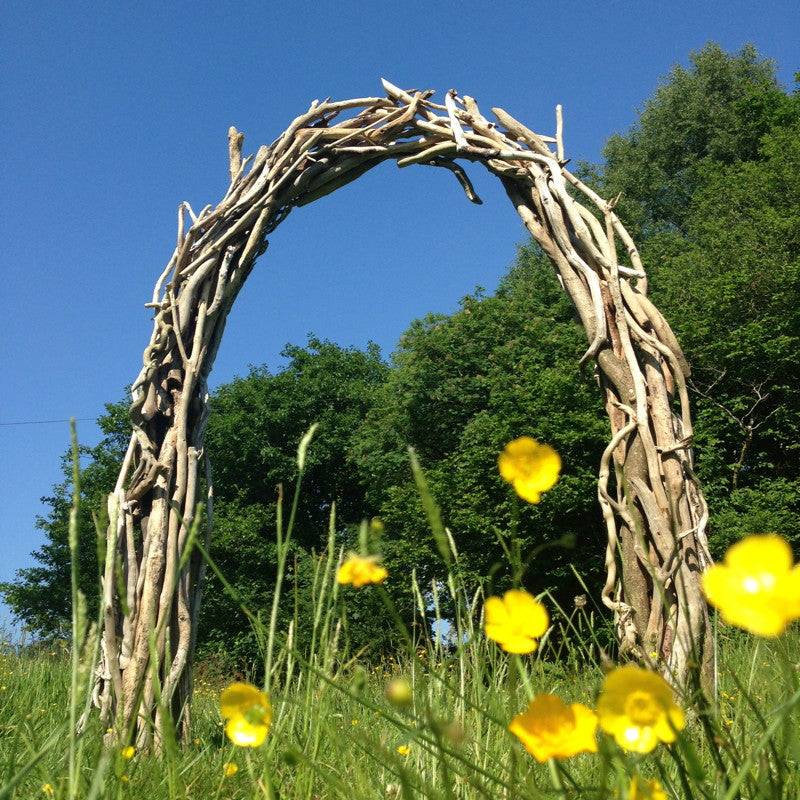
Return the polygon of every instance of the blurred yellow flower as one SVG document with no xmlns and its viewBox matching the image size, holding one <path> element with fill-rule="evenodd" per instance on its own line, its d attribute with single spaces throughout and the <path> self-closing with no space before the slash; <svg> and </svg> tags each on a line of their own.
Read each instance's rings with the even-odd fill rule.
<svg viewBox="0 0 800 800">
<path fill-rule="evenodd" d="M 545 633 L 549 624 L 549 615 L 543 604 L 525 590 L 513 589 L 506 592 L 502 597 L 488 597 L 485 604 L 485 630 L 486 636 L 499 644 L 506 652 L 522 654 L 534 651 L 537 647 L 537 639 Z"/>
<path fill-rule="evenodd" d="M 668 800 L 668 797 L 661 784 L 657 779 L 653 779 L 647 780 L 635 774 L 631 780 L 628 795 L 628 800 Z"/>
<path fill-rule="evenodd" d="M 337 582 L 341 584 L 351 584 L 356 588 L 371 584 L 379 584 L 387 578 L 388 572 L 378 561 L 377 557 L 373 556 L 366 557 L 351 553 L 346 560 L 340 567 L 337 573 Z"/>
<path fill-rule="evenodd" d="M 225 777 L 231 777 L 235 775 L 238 771 L 238 765 L 233 762 L 226 762 L 223 766 L 223 772 Z"/>
<path fill-rule="evenodd" d="M 397 752 L 403 757 L 407 756 L 410 752 L 410 746 L 406 744 L 403 744 L 397 747 Z"/>
<path fill-rule="evenodd" d="M 660 675 L 632 664 L 628 664 L 614 670 L 605 677 L 596 710 L 601 729 L 612 736 L 623 749 L 638 753 L 650 753 L 660 742 L 671 743 L 676 739 L 675 731 L 683 728 L 685 723 L 684 712 L 675 704 L 671 688 Z"/>
<path fill-rule="evenodd" d="M 409 705 L 413 699 L 413 693 L 412 688 L 408 681 L 404 678 L 395 678 L 386 686 L 386 695 L 390 702 L 399 707 L 403 707 Z"/>
<path fill-rule="evenodd" d="M 547 444 L 541 444 L 529 436 L 523 436 L 508 443 L 498 459 L 498 466 L 502 478 L 509 482 L 520 497 L 532 503 L 539 503 L 542 493 L 552 488 L 558 480 L 561 467 L 561 459 L 557 452 Z"/>
<path fill-rule="evenodd" d="M 709 602 L 720 610 L 723 620 L 759 636 L 772 637 L 779 636 L 790 622 L 800 617 L 800 566 L 794 566 L 790 547 L 783 538 L 775 534 L 749 536 L 734 544 L 727 552 L 723 564 L 711 566 L 703 575 L 703 588 Z"/>
<path fill-rule="evenodd" d="M 46 783 L 42 785 L 41 789 L 44 794 L 49 797 L 54 796 L 54 790 L 51 784 Z"/>
<path fill-rule="evenodd" d="M 272 709 L 267 694 L 249 683 L 233 683 L 222 691 L 220 698 L 220 709 L 222 717 L 226 720 L 225 731 L 229 739 L 236 745 L 248 747 L 258 747 L 265 741 L 272 718 Z"/>
<path fill-rule="evenodd" d="M 597 752 L 596 738 L 597 718 L 592 710 L 581 704 L 566 705 L 559 697 L 549 694 L 540 694 L 533 699 L 525 712 L 514 717 L 507 729 L 517 736 L 528 751 L 538 761 L 545 762 L 551 758 L 561 759 L 570 757 L 583 752 Z"/>
<path fill-rule="evenodd" d="M 123 759 L 127 760 L 131 760 L 134 756 L 136 752 L 136 748 L 132 745 L 129 745 L 121 749 L 120 753 Z"/>
</svg>

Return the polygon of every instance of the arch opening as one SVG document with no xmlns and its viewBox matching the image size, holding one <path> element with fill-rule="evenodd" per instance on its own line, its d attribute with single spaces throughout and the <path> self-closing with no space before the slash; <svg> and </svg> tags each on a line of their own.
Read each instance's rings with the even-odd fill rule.
<svg viewBox="0 0 800 800">
<path fill-rule="evenodd" d="M 613 207 L 566 168 L 559 109 L 556 137 L 539 135 L 498 107 L 489 122 L 473 98 L 449 90 L 440 104 L 430 91 L 405 91 L 384 80 L 382 96 L 312 103 L 274 142 L 243 159 L 243 135 L 232 127 L 229 132 L 230 185 L 219 204 L 196 213 L 184 202 L 178 209 L 177 244 L 146 305 L 154 311 L 153 329 L 132 392 L 132 437 L 111 496 L 103 590 L 104 625 L 101 662 L 93 696 L 105 724 L 117 718 L 127 730 L 135 727 L 138 747 L 158 742 L 164 722 L 156 712 L 157 692 L 185 733 L 190 725 L 191 671 L 205 565 L 198 552 L 181 559 L 191 530 L 203 473 L 209 488 L 213 483 L 203 445 L 208 412 L 208 380 L 232 305 L 271 235 L 291 211 L 335 192 L 387 160 L 400 166 L 425 165 L 449 172 L 469 202 L 481 203 L 462 162 L 479 163 L 498 179 L 525 226 L 548 257 L 586 332 L 587 349 L 580 363 L 593 365 L 610 422 L 610 440 L 598 468 L 598 497 L 608 536 L 605 558 L 607 576 L 600 600 L 614 615 L 620 648 L 646 661 L 653 652 L 673 681 L 685 681 L 691 659 L 711 665 L 707 610 L 700 586 L 700 574 L 710 562 L 706 540 L 707 506 L 693 469 L 692 426 L 686 382 L 690 368 L 670 327 L 647 296 L 647 276 L 635 245 Z M 213 514 L 210 496 L 205 537 L 210 537 Z"/>
</svg>

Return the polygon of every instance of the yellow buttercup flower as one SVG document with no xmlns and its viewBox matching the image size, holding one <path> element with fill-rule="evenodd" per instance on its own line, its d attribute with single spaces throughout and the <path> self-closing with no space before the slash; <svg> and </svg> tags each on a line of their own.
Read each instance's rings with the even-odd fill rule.
<svg viewBox="0 0 800 800">
<path fill-rule="evenodd" d="M 45 782 L 41 788 L 43 793 L 48 797 L 54 797 L 54 790 L 51 784 Z"/>
<path fill-rule="evenodd" d="M 528 751 L 540 762 L 545 762 L 551 758 L 561 759 L 570 757 L 583 752 L 597 752 L 596 736 L 597 718 L 592 710 L 581 704 L 566 705 L 559 697 L 549 694 L 540 694 L 533 699 L 525 712 L 514 717 L 508 728 L 510 732 L 517 736 Z"/>
<path fill-rule="evenodd" d="M 341 584 L 350 584 L 357 588 L 370 584 L 378 584 L 384 581 L 388 575 L 387 570 L 379 564 L 376 556 L 360 556 L 356 554 L 350 554 L 347 559 L 340 567 L 337 573 L 337 582 Z"/>
<path fill-rule="evenodd" d="M 131 760 L 134 756 L 136 752 L 136 748 L 132 745 L 129 745 L 121 749 L 120 753 L 123 759 L 127 760 Z"/>
<path fill-rule="evenodd" d="M 628 792 L 628 800 L 668 800 L 667 795 L 659 781 L 656 779 L 647 780 L 635 774 L 631 780 Z"/>
<path fill-rule="evenodd" d="M 558 479 L 561 467 L 561 459 L 557 452 L 547 444 L 542 444 L 528 436 L 523 436 L 508 443 L 498 459 L 498 465 L 501 476 L 512 485 L 519 496 L 531 503 L 538 503 L 541 499 L 541 494 L 554 486 Z"/>
<path fill-rule="evenodd" d="M 404 757 L 410 754 L 410 746 L 405 744 L 404 744 L 397 747 L 397 751 L 400 755 Z"/>
<path fill-rule="evenodd" d="M 612 736 L 623 749 L 638 753 L 650 753 L 660 742 L 671 743 L 676 739 L 675 731 L 683 728 L 685 723 L 684 712 L 675 704 L 671 688 L 660 675 L 632 664 L 628 664 L 614 670 L 605 677 L 601 693 L 597 703 L 596 711 L 601 729 Z"/>
<path fill-rule="evenodd" d="M 223 766 L 223 772 L 225 777 L 232 777 L 237 773 L 239 769 L 237 764 L 233 762 L 226 762 Z"/>
<path fill-rule="evenodd" d="M 507 652 L 520 654 L 533 652 L 537 646 L 537 639 L 545 633 L 549 624 L 549 616 L 543 604 L 525 590 L 513 589 L 506 592 L 502 599 L 498 597 L 489 597 L 485 604 L 485 632 L 487 637 L 497 642 Z"/>
<path fill-rule="evenodd" d="M 772 637 L 780 635 L 789 623 L 800 617 L 800 566 L 794 566 L 790 547 L 783 538 L 775 534 L 749 536 L 734 544 L 727 552 L 723 564 L 711 566 L 703 575 L 703 589 L 709 602 L 720 610 L 723 620 L 759 636 Z"/>
<path fill-rule="evenodd" d="M 225 731 L 229 739 L 236 745 L 248 747 L 258 747 L 265 741 L 272 718 L 272 710 L 268 696 L 258 688 L 248 683 L 233 683 L 222 691 L 220 698 L 220 709 L 222 717 L 226 720 Z"/>
</svg>

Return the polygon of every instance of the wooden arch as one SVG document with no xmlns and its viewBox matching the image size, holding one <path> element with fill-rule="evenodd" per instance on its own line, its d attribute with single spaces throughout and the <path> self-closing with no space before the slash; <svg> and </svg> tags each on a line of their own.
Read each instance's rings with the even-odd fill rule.
<svg viewBox="0 0 800 800">
<path fill-rule="evenodd" d="M 614 613 L 621 647 L 646 660 L 654 652 L 676 681 L 684 680 L 690 658 L 709 662 L 707 609 L 700 589 L 700 573 L 710 561 L 706 544 L 707 507 L 693 470 L 692 427 L 686 383 L 690 368 L 669 325 L 647 296 L 647 277 L 634 243 L 609 203 L 565 168 L 559 107 L 556 137 L 540 136 L 499 108 L 492 109 L 496 121 L 486 120 L 473 98 L 448 91 L 443 105 L 431 101 L 432 91 L 405 91 L 384 81 L 385 96 L 315 102 L 272 143 L 242 160 L 243 134 L 229 130 L 230 186 L 219 204 L 195 214 L 186 202 L 179 206 L 177 244 L 146 305 L 154 310 L 153 331 L 132 390 L 133 435 L 109 504 L 109 526 L 103 591 L 104 631 L 94 699 L 106 721 L 118 713 L 126 726 L 138 724 L 137 743 L 146 747 L 153 730 L 159 732 L 151 658 L 157 658 L 161 698 L 185 727 L 204 566 L 198 554 L 180 562 L 197 503 L 201 471 L 211 480 L 203 445 L 208 412 L 207 382 L 232 304 L 259 256 L 267 249 L 267 237 L 292 210 L 332 192 L 389 158 L 402 167 L 417 163 L 452 170 L 470 200 L 480 202 L 458 161 L 480 162 L 500 180 L 517 213 L 550 260 L 586 332 L 588 348 L 580 363 L 593 362 L 610 422 L 612 436 L 599 464 L 598 497 L 607 528 L 606 579 L 601 601 Z"/>
</svg>

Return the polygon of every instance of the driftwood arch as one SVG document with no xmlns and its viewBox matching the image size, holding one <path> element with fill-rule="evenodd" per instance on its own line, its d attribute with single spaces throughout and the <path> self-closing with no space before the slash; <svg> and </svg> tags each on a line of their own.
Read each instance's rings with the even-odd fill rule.
<svg viewBox="0 0 800 800">
<path fill-rule="evenodd" d="M 451 169 L 471 201 L 480 202 L 458 160 L 479 162 L 498 178 L 527 228 L 548 256 L 583 325 L 589 345 L 581 363 L 593 361 L 611 424 L 611 438 L 599 467 L 598 498 L 608 531 L 603 603 L 614 612 L 621 646 L 645 659 L 654 651 L 676 680 L 684 679 L 691 658 L 709 659 L 706 607 L 700 590 L 699 575 L 710 560 L 706 544 L 707 507 L 693 471 L 692 428 L 686 382 L 690 369 L 667 322 L 647 297 L 647 279 L 638 251 L 612 206 L 565 168 L 559 107 L 555 138 L 536 134 L 501 109 L 492 109 L 496 122 L 487 121 L 472 98 L 448 91 L 443 105 L 431 101 L 433 91 L 404 91 L 384 81 L 385 96 L 313 103 L 271 145 L 242 160 L 243 134 L 229 130 L 230 186 L 219 204 L 196 213 L 184 202 L 178 210 L 177 248 L 157 281 L 149 305 L 154 311 L 153 331 L 132 394 L 133 435 L 109 504 L 110 519 L 104 580 L 102 657 L 93 697 L 106 721 L 118 713 L 126 725 L 136 724 L 138 745 L 146 745 L 161 723 L 156 717 L 152 657 L 157 659 L 161 695 L 185 728 L 204 564 L 195 553 L 184 565 L 179 561 L 198 499 L 199 474 L 208 468 L 203 448 L 207 414 L 207 382 L 232 304 L 257 259 L 267 248 L 267 237 L 293 209 L 330 193 L 386 160 Z M 153 651 L 150 639 L 158 631 Z"/>
</svg>

